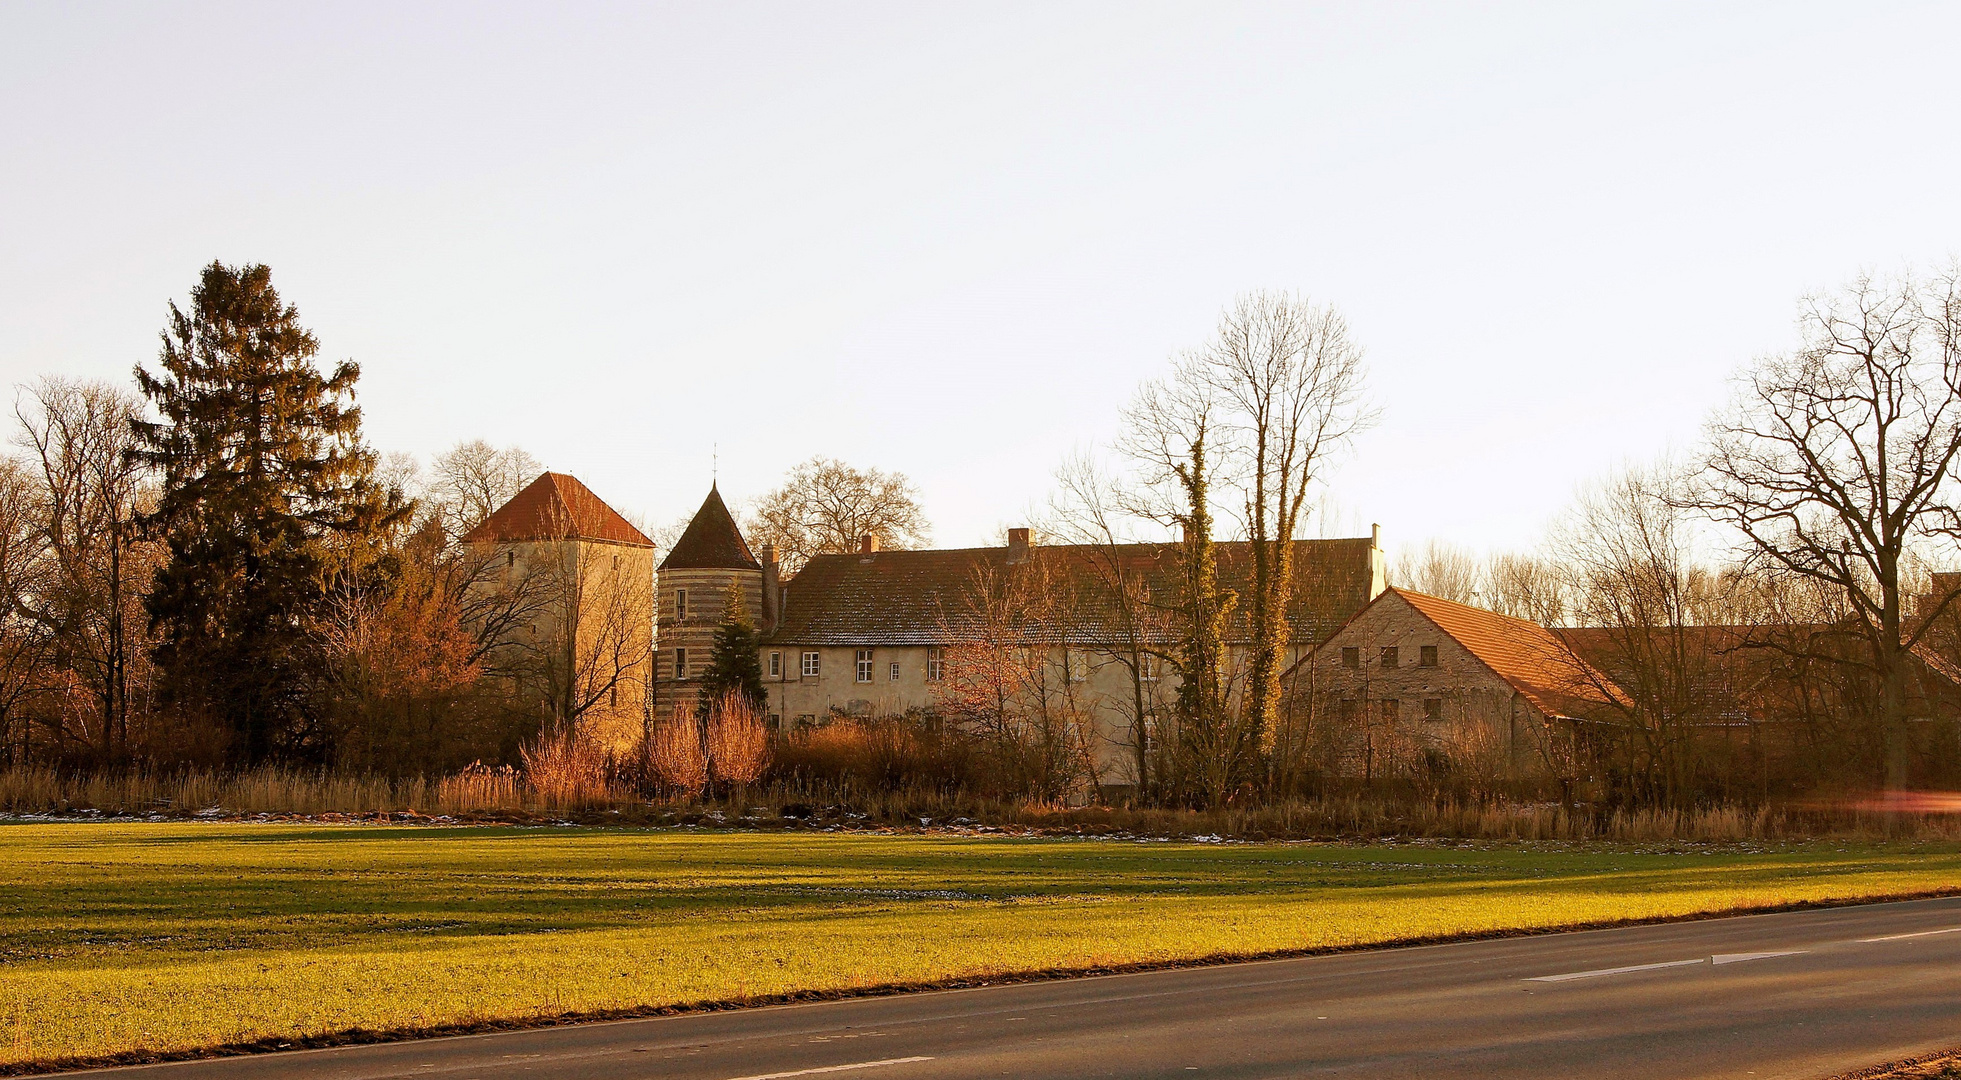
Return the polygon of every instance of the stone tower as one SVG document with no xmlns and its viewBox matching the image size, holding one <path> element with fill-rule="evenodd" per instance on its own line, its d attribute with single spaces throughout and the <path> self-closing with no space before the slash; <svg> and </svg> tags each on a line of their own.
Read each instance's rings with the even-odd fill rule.
<svg viewBox="0 0 1961 1080">
<path fill-rule="evenodd" d="M 474 606 L 502 627 L 489 652 L 489 669 L 512 682 L 523 698 L 543 706 L 556 723 L 574 723 L 579 733 L 620 757 L 630 754 L 643 731 L 653 656 L 653 542 L 573 476 L 547 471 L 462 538 L 472 553 Z"/>
<path fill-rule="evenodd" d="M 697 678 L 708 668 L 716 629 L 726 620 L 725 604 L 733 588 L 741 606 L 741 616 L 759 629 L 766 629 L 764 598 L 765 569 L 751 551 L 715 486 L 657 570 L 658 611 L 657 716 L 662 719 L 693 715 L 699 694 Z"/>
</svg>

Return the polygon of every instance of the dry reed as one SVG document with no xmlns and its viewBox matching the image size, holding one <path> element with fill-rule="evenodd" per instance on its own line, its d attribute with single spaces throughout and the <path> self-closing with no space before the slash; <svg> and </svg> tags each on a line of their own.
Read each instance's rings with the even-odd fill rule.
<svg viewBox="0 0 1961 1080">
<path fill-rule="evenodd" d="M 813 822 L 856 827 L 981 826 L 1069 833 L 1260 840 L 1422 838 L 1509 841 L 1708 842 L 1829 838 L 1860 840 L 1961 840 L 1961 815 L 1886 812 L 1844 807 L 1717 806 L 1692 809 L 1565 809 L 1555 803 L 1404 801 L 1355 795 L 1215 811 L 1100 805 L 1078 807 L 953 795 L 929 788 L 883 793 L 847 792 L 826 784 L 780 783 L 746 791 L 743 804 L 720 807 L 744 823 L 790 826 Z M 430 780 L 268 769 L 232 774 L 210 772 L 81 774 L 34 766 L 0 771 L 0 814 L 78 816 L 418 815 L 490 820 L 619 812 L 631 820 L 700 820 L 692 810 L 682 819 L 610 777 L 604 762 L 583 749 L 559 747 L 530 754 L 531 771 L 473 767 L 453 776 Z M 670 767 L 681 766 L 675 798 L 693 804 L 706 781 L 706 760 L 697 737 L 675 739 Z M 693 735 L 692 725 L 675 725 L 672 736 Z M 762 817 L 742 817 L 750 807 L 766 807 Z"/>
</svg>

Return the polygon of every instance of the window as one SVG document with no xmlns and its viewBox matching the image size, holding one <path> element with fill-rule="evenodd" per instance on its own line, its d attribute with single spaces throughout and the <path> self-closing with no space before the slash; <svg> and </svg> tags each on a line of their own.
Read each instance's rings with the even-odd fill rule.
<svg viewBox="0 0 1961 1080">
<path fill-rule="evenodd" d="M 901 665 L 897 662 L 893 662 L 889 664 L 889 681 L 896 682 L 900 680 L 900 675 Z"/>
<path fill-rule="evenodd" d="M 687 679 L 687 648 L 676 648 L 674 652 L 674 675 L 677 680 Z"/>
<path fill-rule="evenodd" d="M 1380 719 L 1386 723 L 1394 723 L 1399 719 L 1400 703 L 1398 699 L 1385 699 L 1379 702 L 1379 711 Z"/>
<path fill-rule="evenodd" d="M 801 675 L 810 679 L 820 675 L 820 654 L 815 651 L 804 651 L 801 658 Z"/>
<path fill-rule="evenodd" d="M 861 683 L 869 683 L 873 681 L 873 651 L 869 649 L 861 649 L 856 651 L 856 682 Z"/>
<path fill-rule="evenodd" d="M 688 618 L 688 590 L 679 588 L 676 592 L 675 611 L 677 620 L 684 621 Z"/>
<path fill-rule="evenodd" d="M 932 682 L 941 681 L 944 677 L 944 659 L 942 647 L 929 647 L 927 655 L 927 681 Z"/>
<path fill-rule="evenodd" d="M 1088 663 L 1065 648 L 1063 655 L 1063 660 L 1065 672 L 1070 682 L 1082 682 L 1086 680 L 1088 671 Z"/>
<path fill-rule="evenodd" d="M 816 720 L 816 714 L 799 714 L 796 719 L 796 724 L 798 728 L 809 728 L 815 726 Z"/>
<path fill-rule="evenodd" d="M 616 708 L 619 706 L 619 687 L 615 683 L 610 689 L 610 706 Z"/>
<path fill-rule="evenodd" d="M 1159 680 L 1160 664 L 1160 659 L 1152 655 L 1144 655 L 1140 660 L 1139 678 L 1143 681 L 1155 681 Z"/>
<path fill-rule="evenodd" d="M 1357 700 L 1350 698 L 1345 698 L 1339 702 L 1339 719 L 1346 721 L 1353 721 L 1357 715 Z"/>
<path fill-rule="evenodd" d="M 1428 668 L 1437 668 L 1437 646 L 1431 645 L 1424 645 L 1419 648 L 1419 667 Z"/>
<path fill-rule="evenodd" d="M 1443 701 L 1439 698 L 1425 698 L 1423 702 L 1424 719 L 1430 721 L 1439 721 L 1443 719 Z"/>
<path fill-rule="evenodd" d="M 1394 646 L 1380 648 L 1380 655 L 1381 666 L 1386 669 L 1395 669 L 1399 667 L 1399 648 Z"/>
<path fill-rule="evenodd" d="M 772 713 L 767 715 L 767 725 L 770 730 L 781 732 L 783 729 L 783 719 L 781 714 Z"/>
<path fill-rule="evenodd" d="M 514 567 L 515 561 L 515 550 L 507 550 L 507 567 Z"/>
<path fill-rule="evenodd" d="M 1341 652 L 1341 663 L 1343 667 L 1353 669 L 1360 669 L 1359 647 L 1342 647 Z"/>
<path fill-rule="evenodd" d="M 769 653 L 768 668 L 768 673 L 771 678 L 780 678 L 782 669 L 781 660 L 781 653 L 778 651 L 773 651 Z"/>
</svg>

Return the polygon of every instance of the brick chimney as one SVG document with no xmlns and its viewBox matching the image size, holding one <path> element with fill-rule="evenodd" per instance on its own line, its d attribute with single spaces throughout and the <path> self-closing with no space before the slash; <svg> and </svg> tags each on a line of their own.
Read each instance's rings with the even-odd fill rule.
<svg viewBox="0 0 1961 1080">
<path fill-rule="evenodd" d="M 876 536 L 872 534 L 866 534 L 861 537 L 860 554 L 865 555 L 875 554 L 878 550 L 878 541 Z"/>
<path fill-rule="evenodd" d="M 1008 550 L 1007 563 L 1016 564 L 1024 562 L 1028 559 L 1031 545 L 1031 530 L 1025 527 L 1008 529 Z"/>
<path fill-rule="evenodd" d="M 762 597 L 763 610 L 761 614 L 762 630 L 767 633 L 773 630 L 779 617 L 781 604 L 780 566 L 773 543 L 762 545 L 760 560 L 763 574 Z"/>
</svg>

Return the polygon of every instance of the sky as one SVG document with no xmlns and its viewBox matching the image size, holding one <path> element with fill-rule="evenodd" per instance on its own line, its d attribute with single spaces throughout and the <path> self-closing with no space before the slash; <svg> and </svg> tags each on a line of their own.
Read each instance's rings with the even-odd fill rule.
<svg viewBox="0 0 1961 1080">
<path fill-rule="evenodd" d="M 368 441 L 425 459 L 466 438 L 519 445 L 626 511 L 663 523 L 692 512 L 712 480 L 738 505 L 814 454 L 904 473 L 917 483 L 939 547 L 988 544 L 1043 503 L 1065 456 L 1109 443 L 1135 387 L 1209 336 L 1223 307 L 1248 289 L 1287 289 L 1337 307 L 1366 351 L 1380 420 L 1330 472 L 1318 535 L 1360 535 L 1379 522 L 1391 548 L 1433 536 L 1486 551 L 1530 547 L 1582 487 L 1624 465 L 1690 449 L 1739 365 L 1793 345 L 1798 299 L 1867 271 L 1937 270 L 1961 252 L 1961 82 L 1954 75 L 1961 6 L 1949 4 L 1149 4 L 36 3 L 0 3 L 0 384 L 53 373 L 121 381 L 155 359 L 165 315 L 210 261 L 265 264 L 331 361 L 357 360 Z"/>
</svg>

